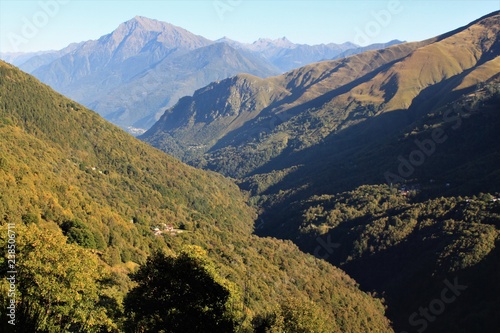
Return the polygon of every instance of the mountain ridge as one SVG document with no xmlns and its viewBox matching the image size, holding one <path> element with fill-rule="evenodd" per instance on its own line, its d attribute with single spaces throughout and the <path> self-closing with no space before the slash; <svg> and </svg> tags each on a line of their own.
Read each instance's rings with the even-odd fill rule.
<svg viewBox="0 0 500 333">
<path fill-rule="evenodd" d="M 283 140 L 275 127 L 282 123 L 289 123 L 294 119 L 295 128 L 301 128 L 299 115 L 309 110 L 324 110 L 317 115 L 338 118 L 336 126 L 346 126 L 349 122 L 354 123 L 391 111 L 417 107 L 411 103 L 423 100 L 418 95 L 424 96 L 432 87 L 451 90 L 459 86 L 463 90 L 468 81 L 472 87 L 474 82 L 472 78 L 476 69 L 485 79 L 489 68 L 490 78 L 495 74 L 498 64 L 498 41 L 495 37 L 498 30 L 497 17 L 492 14 L 480 20 L 483 24 L 471 24 L 456 30 L 455 34 L 444 38 L 440 36 L 423 41 L 392 46 L 382 50 L 370 51 L 340 60 L 317 63 L 274 77 L 266 79 L 269 85 L 277 85 L 285 91 L 277 101 L 266 101 L 259 109 L 259 116 L 252 121 L 243 123 L 229 135 L 214 135 L 221 138 L 217 144 L 209 145 L 205 142 L 189 142 L 195 146 L 207 146 L 197 155 L 207 153 L 215 170 L 222 171 L 216 167 L 216 157 L 226 149 L 231 152 L 233 148 L 238 147 L 239 151 L 251 150 L 252 133 L 262 131 L 271 145 L 271 140 Z M 177 129 L 174 133 L 165 133 L 182 145 L 183 133 L 190 137 L 197 131 L 202 138 L 205 132 L 209 133 L 214 130 L 206 124 L 191 128 L 186 122 L 185 127 Z M 325 127 L 313 137 L 306 138 L 308 141 L 319 142 L 336 129 L 329 124 L 330 128 Z M 154 136 L 157 141 L 162 134 L 161 125 L 157 124 L 142 137 L 147 140 Z M 210 100 L 205 100 L 203 106 L 192 99 L 193 106 L 198 105 L 197 113 L 202 112 L 204 107 L 215 109 Z M 221 91 L 216 93 L 218 102 L 228 95 L 226 83 L 221 82 Z M 166 123 L 171 113 L 183 113 L 183 109 L 175 107 L 165 113 L 160 122 Z M 234 171 L 229 171 L 228 176 L 239 177 L 245 174 L 245 169 L 235 165 Z M 456 55 L 451 51 L 457 43 L 463 44 L 462 55 Z M 358 120 L 349 118 L 358 107 L 364 114 Z M 299 133 L 288 132 L 288 137 L 294 138 L 298 145 L 302 145 Z M 344 107 L 344 115 L 332 113 Z M 458 80 L 455 87 L 448 86 L 454 80 Z M 460 79 L 459 73 L 463 73 L 464 78 Z M 490 29 L 482 25 L 491 25 Z M 238 146 L 247 142 L 247 146 Z M 446 80 L 448 87 L 443 86 Z M 326 118 L 320 121 L 325 124 Z M 482 38 L 486 41 L 483 46 Z"/>
<path fill-rule="evenodd" d="M 265 82 L 287 92 L 281 94 L 281 98 L 272 104 L 270 100 L 266 101 L 258 112 L 262 116 L 260 122 L 255 124 L 257 130 L 262 130 L 274 125 L 287 120 L 296 115 L 294 109 L 302 104 L 316 99 L 337 88 L 341 88 L 353 79 L 359 78 L 370 69 L 376 69 L 387 62 L 404 56 L 420 45 L 420 43 L 398 45 L 382 51 L 372 51 L 363 54 L 350 57 L 343 60 L 329 61 L 309 65 L 282 75 L 266 79 Z M 158 123 L 142 137 L 146 139 L 151 136 L 159 134 L 160 123 Z M 224 80 L 219 84 L 222 88 L 217 100 L 231 94 L 223 89 L 229 87 Z M 173 112 L 185 112 L 174 107 L 171 111 L 167 111 L 161 121 L 164 125 L 169 122 L 168 116 Z M 378 52 L 383 55 L 368 64 L 368 59 L 372 59 L 373 52 Z M 183 131 L 188 135 L 192 135 L 194 129 L 188 127 Z M 192 142 L 191 145 L 205 145 L 201 142 Z M 202 104 L 193 102 L 203 108 L 207 103 Z M 364 72 L 360 70 L 360 65 L 366 67 Z M 217 84 L 212 84 L 213 87 L 218 88 Z M 203 131 L 203 127 L 195 131 Z M 241 124 L 243 130 L 245 124 Z M 239 135 L 247 135 L 243 132 Z M 215 109 L 214 105 L 209 107 Z M 232 78 L 226 81 L 231 82 Z M 231 140 L 229 136 L 226 140 Z M 213 148 L 208 145 L 208 149 Z"/>
</svg>

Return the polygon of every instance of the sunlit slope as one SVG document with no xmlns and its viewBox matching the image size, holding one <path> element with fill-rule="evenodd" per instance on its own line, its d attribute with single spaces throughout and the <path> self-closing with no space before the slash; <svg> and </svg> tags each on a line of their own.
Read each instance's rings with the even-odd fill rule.
<svg viewBox="0 0 500 333">
<path fill-rule="evenodd" d="M 499 14 L 495 12 L 452 32 L 420 42 L 400 44 L 381 50 L 367 52 L 338 60 L 315 63 L 281 75 L 263 80 L 244 76 L 240 76 L 214 83 L 186 98 L 165 113 L 158 123 L 141 138 L 146 141 L 193 164 L 211 169 L 238 178 L 275 169 L 294 166 L 282 160 L 289 158 L 290 154 L 320 145 L 325 139 L 339 132 L 367 121 L 379 121 L 381 115 L 395 111 L 413 110 L 417 112 L 429 112 L 465 94 L 480 82 L 486 82 L 498 74 L 498 58 L 500 51 L 498 38 L 500 29 Z M 415 116 L 413 112 L 407 114 L 406 118 Z M 405 125 L 397 122 L 394 126 Z"/>
<path fill-rule="evenodd" d="M 490 61 L 498 61 L 499 41 L 498 37 L 500 29 L 499 19 L 498 14 L 484 19 L 459 32 L 443 38 L 435 42 L 417 49 L 409 55 L 386 70 L 376 75 L 373 79 L 355 88 L 347 94 L 350 98 L 366 103 L 383 104 L 382 111 L 388 111 L 408 108 L 416 97 L 426 88 L 469 71 L 474 72 L 477 68 Z M 499 71 L 497 66 L 482 67 L 483 74 L 482 78 L 484 82 Z M 466 81 L 461 84 L 461 89 L 469 87 L 474 83 Z"/>
</svg>

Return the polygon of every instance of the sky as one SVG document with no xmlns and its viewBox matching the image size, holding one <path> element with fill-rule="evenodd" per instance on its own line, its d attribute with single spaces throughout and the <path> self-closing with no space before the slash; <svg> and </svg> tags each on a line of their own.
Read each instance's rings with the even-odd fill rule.
<svg viewBox="0 0 500 333">
<path fill-rule="evenodd" d="M 168 22 L 210 39 L 214 40 L 225 36 L 241 42 L 250 43 L 260 38 L 277 38 L 286 37 L 294 43 L 311 44 L 353 42 L 360 45 L 390 41 L 394 39 L 409 41 L 419 41 L 453 30 L 494 11 L 500 10 L 500 0 L 312 0 L 308 1 L 280 0 L 132 0 L 0 0 L 0 52 L 27 52 L 62 49 L 70 43 L 96 39 L 113 31 L 121 23 L 131 19 L 137 15 Z"/>
</svg>

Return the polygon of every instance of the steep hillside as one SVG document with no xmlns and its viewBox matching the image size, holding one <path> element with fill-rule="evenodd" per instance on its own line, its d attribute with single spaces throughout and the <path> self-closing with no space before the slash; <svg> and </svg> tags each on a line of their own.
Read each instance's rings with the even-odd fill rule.
<svg viewBox="0 0 500 333">
<path fill-rule="evenodd" d="M 172 108 L 168 110 L 154 126 L 142 138 L 157 147 L 168 147 L 168 151 L 178 157 L 182 157 L 189 160 L 192 156 L 196 157 L 200 151 L 206 151 L 215 145 L 220 140 L 230 133 L 240 128 L 260 114 L 260 110 L 264 109 L 274 101 L 282 99 L 290 94 L 287 90 L 270 80 L 265 80 L 254 76 L 241 74 L 233 78 L 213 83 L 206 87 L 195 92 L 194 97 L 184 97 Z"/>
<path fill-rule="evenodd" d="M 333 195 L 315 196 L 301 202 L 281 213 L 295 229 L 289 235 L 301 248 L 343 268 L 358 280 L 363 288 L 383 293 L 387 300 L 389 317 L 393 320 L 396 331 L 404 330 L 410 332 L 424 329 L 429 332 L 496 332 L 498 328 L 500 290 L 497 284 L 500 273 L 498 267 L 500 239 L 500 203 L 497 198 L 499 194 L 485 194 L 469 197 L 440 197 L 428 200 L 419 197 L 416 184 L 408 184 L 405 189 L 382 186 L 362 186 L 352 191 Z M 425 309 L 431 309 L 428 317 Z"/>
<path fill-rule="evenodd" d="M 56 93 L 32 77 L 5 63 L 0 62 L 0 218 L 2 248 L 7 249 L 7 241 L 15 227 L 19 275 L 17 299 L 18 321 L 27 331 L 40 330 L 55 332 L 70 329 L 89 332 L 122 330 L 124 324 L 122 300 L 131 284 L 126 274 L 139 264 L 154 250 L 162 249 L 168 253 L 177 253 L 190 244 L 205 248 L 219 275 L 234 284 L 234 295 L 238 305 L 237 316 L 240 328 L 251 333 L 252 319 L 268 314 L 280 303 L 293 299 L 318 307 L 328 332 L 391 332 L 380 301 L 360 291 L 353 280 L 340 270 L 302 253 L 292 243 L 252 236 L 255 212 L 245 204 L 245 198 L 232 182 L 216 174 L 194 169 L 133 138 L 80 105 Z M 0 302 L 6 307 L 9 302 L 6 263 L 10 258 L 6 252 L 2 259 Z M 8 329 L 8 317 L 2 316 L 2 329 Z M 174 231 L 163 230 L 163 224 L 172 224 Z"/>
<path fill-rule="evenodd" d="M 279 155 L 292 142 L 291 138 L 299 140 L 301 134 L 313 143 L 320 141 L 323 137 L 310 137 L 306 132 L 307 128 L 299 124 L 294 131 L 304 133 L 290 133 L 283 130 L 285 125 L 303 120 L 304 115 L 317 111 L 334 97 L 349 90 L 359 81 L 368 80 L 385 66 L 405 57 L 424 43 L 414 43 L 394 46 L 385 50 L 368 52 L 341 60 L 324 62 L 310 65 L 282 75 L 264 80 L 239 76 L 213 84 L 196 92 L 193 97 L 188 97 L 166 112 L 155 126 L 142 136 L 143 139 L 170 153 L 177 153 L 167 144 L 162 145 L 157 143 L 171 137 L 175 143 L 185 151 L 187 146 L 201 147 L 195 151 L 199 155 L 205 153 L 209 168 L 234 177 L 242 177 L 251 173 L 256 169 Z M 232 125 L 232 131 L 228 131 L 216 124 L 225 121 L 226 114 L 237 114 L 241 112 L 239 104 L 230 102 L 236 96 L 232 91 L 237 90 L 238 84 L 233 87 L 231 83 L 244 80 L 254 80 L 245 86 L 243 93 L 249 96 L 259 96 L 255 99 L 250 98 L 246 103 L 251 109 L 254 116 Z M 200 120 L 202 115 L 208 120 L 192 123 L 187 117 L 182 124 L 177 123 L 175 130 L 171 126 L 171 120 L 190 113 L 197 113 Z M 331 118 L 346 117 L 337 113 L 330 112 L 324 122 L 331 127 L 336 125 Z M 184 142 L 184 136 L 204 138 L 218 138 L 214 141 L 201 140 Z M 207 114 L 222 107 L 226 108 L 225 112 L 213 118 Z M 325 127 L 321 132 L 324 137 L 333 130 Z M 263 98 L 262 91 L 269 95 Z"/>
</svg>

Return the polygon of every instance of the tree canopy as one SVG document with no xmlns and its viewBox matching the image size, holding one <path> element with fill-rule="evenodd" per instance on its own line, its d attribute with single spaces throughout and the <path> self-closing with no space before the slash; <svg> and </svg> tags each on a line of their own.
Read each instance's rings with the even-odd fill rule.
<svg viewBox="0 0 500 333">
<path fill-rule="evenodd" d="M 167 255 L 162 252 L 155 252 L 132 278 L 138 285 L 130 291 L 125 300 L 125 308 L 132 324 L 130 326 L 135 331 L 183 333 L 188 332 L 222 332 L 233 332 L 235 323 L 228 308 L 230 290 L 216 280 L 220 280 L 201 250 L 196 252 L 183 252 L 177 257 Z"/>
<path fill-rule="evenodd" d="M 58 228 L 42 228 L 33 224 L 28 227 L 21 225 L 16 225 L 16 249 L 17 255 L 15 267 L 16 271 L 16 326 L 18 332 L 108 332 L 117 330 L 116 326 L 107 315 L 107 310 L 101 303 L 105 289 L 104 280 L 106 276 L 105 268 L 95 255 L 77 245 L 66 243 L 66 239 Z M 4 310 L 11 298 L 7 298 L 9 286 L 4 276 L 8 275 L 6 257 L 0 257 L 0 291 L 0 304 Z M 0 231 L 0 248 L 7 248 L 8 237 L 7 226 L 1 226 Z M 5 316 L 2 320 L 2 325 L 8 325 Z"/>
</svg>

